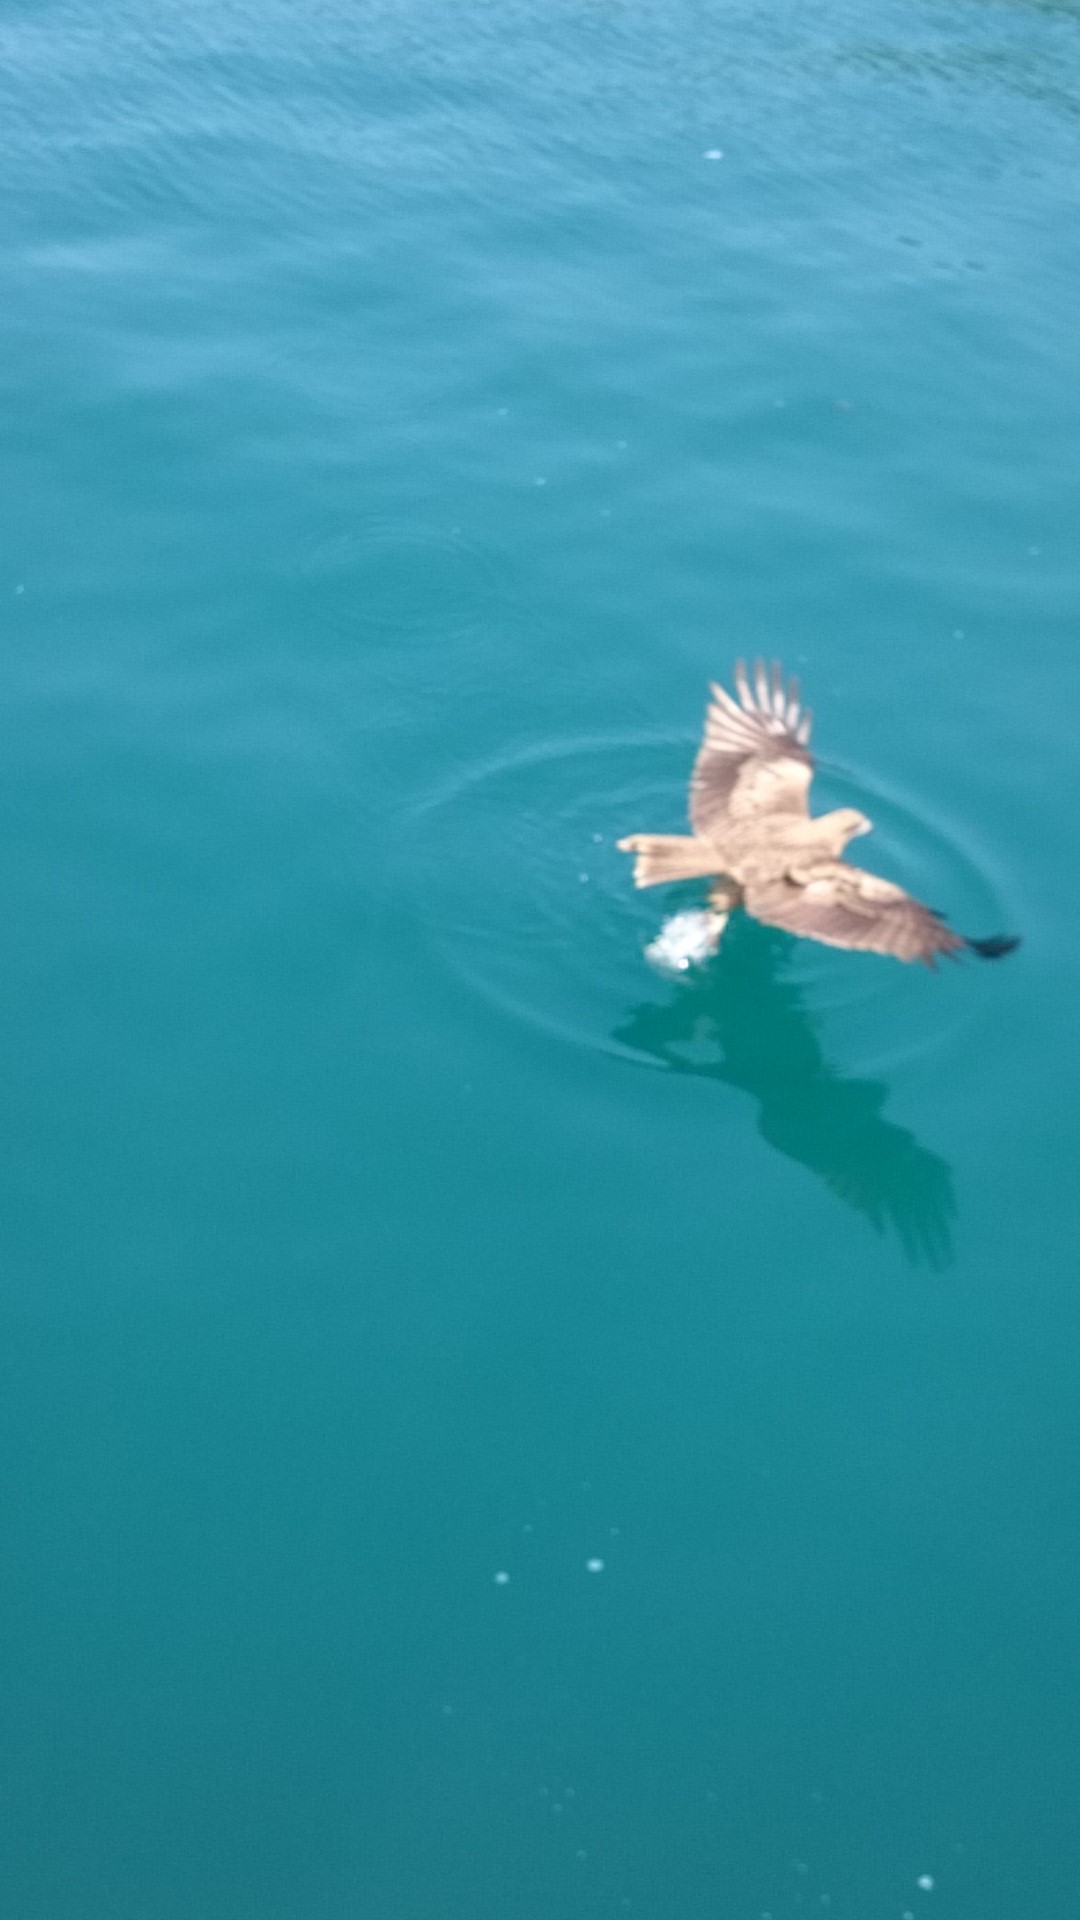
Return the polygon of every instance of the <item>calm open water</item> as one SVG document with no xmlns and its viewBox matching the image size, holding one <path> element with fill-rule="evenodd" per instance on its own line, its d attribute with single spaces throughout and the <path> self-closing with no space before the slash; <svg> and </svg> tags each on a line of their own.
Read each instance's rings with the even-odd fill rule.
<svg viewBox="0 0 1080 1920">
<path fill-rule="evenodd" d="M 0 24 L 0 512 L 1 1098 L 3 1104 L 0 1908 L 10 1920 L 1004 1920 L 1075 1913 L 1080 1892 L 1080 1290 L 1077 1285 L 1078 791 L 1080 6 L 1074 1 L 708 0 L 8 0 Z M 683 894 L 633 894 L 619 833 L 678 826 L 709 678 L 761 650 L 800 673 L 817 715 L 818 804 L 858 803 L 878 826 L 857 852 L 975 932 L 1022 931 L 1013 960 L 927 973 L 734 924 L 714 967 L 693 983 L 658 980 L 640 950 Z"/>
</svg>

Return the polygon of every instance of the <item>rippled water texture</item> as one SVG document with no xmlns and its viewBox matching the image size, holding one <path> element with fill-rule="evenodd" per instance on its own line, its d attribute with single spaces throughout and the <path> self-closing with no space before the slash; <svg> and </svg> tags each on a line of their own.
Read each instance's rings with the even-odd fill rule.
<svg viewBox="0 0 1080 1920">
<path fill-rule="evenodd" d="M 4 1449 L 1 1907 L 16 1920 L 611 1920 L 1014 1919 L 1075 1908 L 1077 1592 L 1076 806 L 1080 8 L 1031 0 L 803 7 L 680 0 L 162 2 L 11 0 L 0 18 L 0 692 Z M 1009 960 L 920 969 L 798 942 L 734 915 L 713 961 L 680 979 L 659 978 L 644 949 L 700 886 L 635 893 L 620 835 L 680 829 L 708 683 L 759 652 L 798 674 L 815 713 L 816 805 L 858 805 L 876 827 L 856 853 L 974 934 L 1022 933 Z"/>
</svg>

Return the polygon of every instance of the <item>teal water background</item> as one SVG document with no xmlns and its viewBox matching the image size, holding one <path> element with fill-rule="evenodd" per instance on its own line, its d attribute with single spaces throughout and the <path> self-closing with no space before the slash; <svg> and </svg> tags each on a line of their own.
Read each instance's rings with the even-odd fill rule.
<svg viewBox="0 0 1080 1920">
<path fill-rule="evenodd" d="M 1075 1912 L 1080 1884 L 1077 1167 L 1078 250 L 1080 8 L 1026 0 L 705 4 L 705 0 L 261 0 L 8 0 L 0 22 L 0 736 L 3 1490 L 0 1907 L 9 1920 L 806 1920 L 1007 1920 Z M 1021 931 L 1014 959 L 927 973 L 734 925 L 713 969 L 689 984 L 655 978 L 640 951 L 680 895 L 633 894 L 619 833 L 678 827 L 708 680 L 760 650 L 799 672 L 816 715 L 820 803 L 858 803 L 877 823 L 857 852 L 975 933 Z"/>
</svg>

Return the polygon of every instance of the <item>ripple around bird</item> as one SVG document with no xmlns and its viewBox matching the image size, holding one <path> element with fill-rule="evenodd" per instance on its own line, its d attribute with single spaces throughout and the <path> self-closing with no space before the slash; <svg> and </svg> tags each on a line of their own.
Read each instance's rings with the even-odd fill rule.
<svg viewBox="0 0 1080 1920">
<path fill-rule="evenodd" d="M 612 1036 L 630 1009 L 691 992 L 706 997 L 722 989 L 722 970 L 716 962 L 684 981 L 661 980 L 648 968 L 642 950 L 671 912 L 702 900 L 702 883 L 638 892 L 633 888 L 629 860 L 614 844 L 629 831 L 684 831 L 686 775 L 695 742 L 682 734 L 627 733 L 551 740 L 475 764 L 419 801 L 403 823 L 417 918 L 451 970 L 489 1004 L 564 1042 L 644 1061 L 646 1056 Z M 848 1069 L 879 1070 L 953 1052 L 990 1015 L 994 970 L 973 960 L 932 975 L 878 956 L 846 953 L 805 941 L 791 941 L 783 960 L 784 977 L 796 987 L 810 1017 Z M 816 811 L 840 804 L 861 806 L 874 821 L 875 834 L 857 845 L 858 861 L 909 887 L 966 933 L 996 932 L 1010 921 L 1001 886 L 972 839 L 852 767 L 825 763 L 815 785 Z"/>
<path fill-rule="evenodd" d="M 460 528 L 423 527 L 403 516 L 400 521 L 373 517 L 316 544 L 303 565 L 303 580 L 322 618 L 354 635 L 358 630 L 397 643 L 420 643 L 431 633 L 431 607 L 439 608 L 438 632 L 441 645 L 472 630 L 496 604 L 509 603 L 508 570 L 500 554 L 473 541 Z"/>
</svg>

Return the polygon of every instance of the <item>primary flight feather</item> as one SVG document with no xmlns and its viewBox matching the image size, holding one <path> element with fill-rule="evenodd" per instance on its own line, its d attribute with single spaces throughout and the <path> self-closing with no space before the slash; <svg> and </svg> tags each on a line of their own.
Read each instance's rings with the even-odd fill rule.
<svg viewBox="0 0 1080 1920">
<path fill-rule="evenodd" d="M 937 957 L 968 949 L 985 958 L 997 958 L 1019 944 L 1013 937 L 969 940 L 950 929 L 941 916 L 892 883 L 844 862 L 848 841 L 871 830 L 871 822 L 855 808 L 841 808 L 814 818 L 807 803 L 815 765 L 809 749 L 812 715 L 801 705 L 797 680 L 785 681 L 778 662 L 768 672 L 759 660 L 751 680 L 742 662 L 734 669 L 737 700 L 715 683 L 688 793 L 691 836 L 636 834 L 618 841 L 620 849 L 635 853 L 634 883 L 641 887 L 698 877 L 713 877 L 709 906 L 718 917 L 739 905 L 760 922 L 838 947 L 870 950 L 933 966 Z"/>
</svg>

